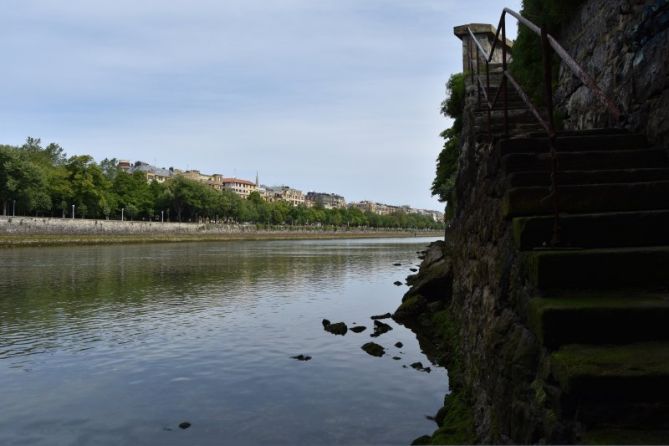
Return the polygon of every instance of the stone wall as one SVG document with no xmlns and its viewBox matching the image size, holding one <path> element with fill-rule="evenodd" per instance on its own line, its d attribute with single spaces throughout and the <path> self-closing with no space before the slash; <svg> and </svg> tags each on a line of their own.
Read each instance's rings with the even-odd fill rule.
<svg viewBox="0 0 669 446">
<path fill-rule="evenodd" d="M 137 221 L 100 220 L 27 217 L 0 217 L 0 234 L 100 234 L 117 235 L 150 234 L 163 234 L 216 233 L 239 232 L 256 230 L 255 225 L 202 224 L 190 223 L 168 223 Z"/>
<path fill-rule="evenodd" d="M 303 232 L 343 232 L 360 234 L 369 233 L 406 232 L 398 229 L 372 228 L 339 228 L 323 227 L 273 226 L 269 228 L 259 227 L 253 224 L 192 223 L 131 221 L 56 218 L 22 217 L 6 217 L 0 216 L 0 235 L 145 235 L 149 236 L 158 235 L 177 235 L 181 234 L 206 235 L 251 233 L 288 232 L 294 233 Z M 427 231 L 420 231 L 406 230 L 407 234 L 422 233 Z"/>
<path fill-rule="evenodd" d="M 592 76 L 603 91 L 617 103 L 625 116 L 623 127 L 646 134 L 650 142 L 669 146 L 669 0 L 588 0 L 580 7 L 575 16 L 560 32 L 559 41 L 571 56 Z M 573 76 L 567 67 L 561 66 L 559 76 L 559 86 L 556 93 L 556 104 L 559 116 L 564 118 L 565 129 L 584 129 L 611 125 L 605 106 L 578 80 Z"/>
</svg>

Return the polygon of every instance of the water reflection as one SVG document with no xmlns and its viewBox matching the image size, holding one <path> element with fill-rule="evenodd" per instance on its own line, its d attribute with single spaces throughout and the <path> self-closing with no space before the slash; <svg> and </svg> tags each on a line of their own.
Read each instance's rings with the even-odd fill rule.
<svg viewBox="0 0 669 446">
<path fill-rule="evenodd" d="M 409 373 L 389 357 L 374 361 L 358 348 L 369 335 L 334 337 L 321 331 L 320 317 L 364 323 L 371 313 L 390 311 L 398 304 L 402 291 L 391 283 L 406 276 L 410 262 L 415 264 L 415 252 L 427 243 L 423 240 L 237 242 L 209 244 L 148 245 L 10 250 L 2 252 L 0 295 L 0 383 L 7 391 L 3 399 L 5 417 L 0 422 L 0 443 L 19 438 L 37 443 L 105 443 L 164 444 L 187 442 L 219 444 L 221 439 L 242 443 L 359 442 L 405 443 L 430 427 L 422 417 L 436 408 L 447 387 L 444 371 L 431 374 Z M 403 358 L 424 360 L 411 333 L 396 325 L 386 342 L 404 341 Z M 196 421 L 186 437 L 173 435 L 175 423 L 186 417 Z M 308 351 L 315 360 L 299 364 L 289 355 Z M 412 418 L 405 415 L 407 408 L 419 411 Z M 406 268 L 391 266 L 400 260 Z"/>
</svg>

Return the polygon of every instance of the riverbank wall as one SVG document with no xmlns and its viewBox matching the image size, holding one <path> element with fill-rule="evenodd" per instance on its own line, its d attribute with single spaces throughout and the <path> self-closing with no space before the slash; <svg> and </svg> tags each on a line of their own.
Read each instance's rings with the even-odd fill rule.
<svg viewBox="0 0 669 446">
<path fill-rule="evenodd" d="M 80 244 L 96 244 L 160 242 L 245 240 L 296 239 L 367 238 L 393 237 L 436 236 L 444 235 L 441 231 L 417 230 L 401 230 L 385 228 L 356 228 L 317 226 L 302 226 L 208 223 L 153 222 L 139 221 L 97 220 L 29 217 L 0 217 L 0 247 L 37 246 L 64 245 L 75 243 Z"/>
<path fill-rule="evenodd" d="M 393 317 L 415 331 L 424 348 L 433 351 L 433 359 L 448 368 L 450 393 L 435 418 L 439 427 L 434 433 L 417 439 L 415 444 L 567 444 L 595 441 L 583 436 L 588 429 L 579 400 L 561 379 L 579 371 L 581 363 L 565 361 L 544 343 L 544 315 L 539 298 L 548 297 L 537 285 L 539 272 L 561 278 L 575 271 L 561 263 L 551 271 L 539 271 L 537 258 L 550 245 L 550 237 L 530 253 L 519 250 L 517 242 L 521 232 L 507 216 L 509 179 L 505 178 L 498 149 L 481 130 L 486 128 L 477 114 L 477 88 L 466 75 L 466 97 L 456 184 L 457 208 L 444 243 L 435 243 L 426 252 L 418 273 L 406 280 L 411 286 Z M 667 10 L 666 2 L 618 2 L 625 8 L 610 8 L 600 0 L 586 0 L 567 29 L 579 28 L 589 36 L 586 42 L 592 51 L 614 54 L 614 44 L 630 34 L 620 35 L 618 24 L 627 30 L 651 30 L 651 36 L 624 54 L 629 66 L 615 65 L 613 74 L 617 84 L 636 88 L 642 72 L 652 98 L 639 95 L 624 106 L 631 120 L 625 124 L 632 130 L 643 131 L 654 144 L 665 144 L 667 107 L 665 103 L 666 70 L 652 67 L 667 66 L 666 46 L 656 43 L 668 39 L 669 30 L 660 26 Z M 589 97 L 577 102 L 581 88 L 562 73 L 558 101 L 567 108 L 567 128 L 584 129 L 603 124 L 595 118 L 601 115 L 603 106 Z M 637 428 L 643 424 L 632 420 L 634 412 L 622 404 L 619 409 L 602 405 L 592 405 L 603 410 L 591 416 L 607 417 L 618 410 L 611 425 L 615 428 L 626 422 Z M 572 380 L 571 384 L 614 382 L 620 371 L 610 364 L 594 371 L 602 375 L 585 375 L 584 381 Z M 641 116 L 654 116 L 660 121 L 649 123 L 653 127 L 631 126 Z M 597 79 L 612 72 L 607 55 L 596 73 Z M 606 443 L 649 443 L 636 437 L 629 441 L 615 436 Z M 584 20 L 592 10 L 603 11 L 586 27 Z M 567 332 L 579 319 L 571 319 L 557 327 Z M 617 386 L 601 386 L 608 391 L 598 403 L 612 396 Z M 613 286 L 617 278 L 615 272 L 606 277 L 607 286 Z M 643 60 L 640 54 L 651 62 L 642 69 L 635 61 Z M 593 323 L 587 334 L 596 332 L 599 326 Z M 587 57 L 586 50 L 578 50 L 578 57 Z M 609 91 L 617 92 L 616 87 L 605 83 Z M 562 364 L 575 366 L 566 373 Z M 631 370 L 632 379 L 643 372 Z M 606 381 L 609 373 L 615 380 Z"/>
</svg>

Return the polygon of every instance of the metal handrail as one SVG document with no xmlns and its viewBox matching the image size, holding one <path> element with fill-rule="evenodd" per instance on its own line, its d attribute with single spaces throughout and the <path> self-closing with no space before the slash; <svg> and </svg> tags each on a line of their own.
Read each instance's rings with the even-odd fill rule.
<svg viewBox="0 0 669 446">
<path fill-rule="evenodd" d="M 515 89 L 521 99 L 546 132 L 548 137 L 551 157 L 551 192 L 547 198 L 551 198 L 553 203 L 554 219 L 553 237 L 552 244 L 558 244 L 560 227 L 559 222 L 559 194 L 557 179 L 559 167 L 555 145 L 556 131 L 554 121 L 552 86 L 551 50 L 555 52 L 570 69 L 607 107 L 613 119 L 618 122 L 622 115 L 617 105 L 598 87 L 596 83 L 547 31 L 516 12 L 508 8 L 504 8 L 489 53 L 483 47 L 469 27 L 467 31 L 476 48 L 476 81 L 478 93 L 478 104 L 480 110 L 482 92 L 486 103 L 488 119 L 488 132 L 492 141 L 492 112 L 498 101 L 502 92 L 504 103 L 504 136 L 509 137 L 508 100 L 508 82 Z M 547 122 L 522 88 L 509 72 L 507 62 L 506 21 L 506 14 L 510 15 L 541 38 L 542 44 L 544 67 L 544 88 L 548 118 Z M 491 103 L 488 94 L 490 87 L 490 66 L 498 41 L 502 45 L 502 81 Z M 469 64 L 472 80 L 474 80 L 473 62 L 471 51 L 471 45 L 468 45 L 469 57 Z M 480 61 L 485 62 L 486 76 L 485 87 L 480 72 Z"/>
</svg>

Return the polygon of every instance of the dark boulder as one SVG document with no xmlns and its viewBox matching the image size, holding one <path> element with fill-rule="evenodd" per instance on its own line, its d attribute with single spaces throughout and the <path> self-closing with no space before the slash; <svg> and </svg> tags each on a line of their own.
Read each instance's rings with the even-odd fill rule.
<svg viewBox="0 0 669 446">
<path fill-rule="evenodd" d="M 356 333 L 359 333 L 366 330 L 366 327 L 364 326 L 353 326 L 355 327 L 351 327 L 350 330 Z"/>
<path fill-rule="evenodd" d="M 361 347 L 364 351 L 370 355 L 377 357 L 382 357 L 385 353 L 385 349 L 381 346 L 380 345 L 373 342 L 370 342 L 365 344 Z"/>
<path fill-rule="evenodd" d="M 391 313 L 384 313 L 386 314 L 370 316 L 372 320 L 375 320 L 391 318 L 392 317 Z"/>
<path fill-rule="evenodd" d="M 336 323 L 332 323 L 326 326 L 324 324 L 324 330 L 329 332 L 335 335 L 342 335 L 342 336 L 346 334 L 348 329 L 347 325 L 343 322 L 338 322 Z"/>
<path fill-rule="evenodd" d="M 393 329 L 392 328 L 391 326 L 382 322 L 375 320 L 374 323 L 374 333 L 370 336 L 375 337 L 377 337 Z"/>
<path fill-rule="evenodd" d="M 302 361 L 308 361 L 312 359 L 312 357 L 307 355 L 299 354 L 299 355 L 290 357 L 293 359 L 296 359 Z"/>
</svg>

